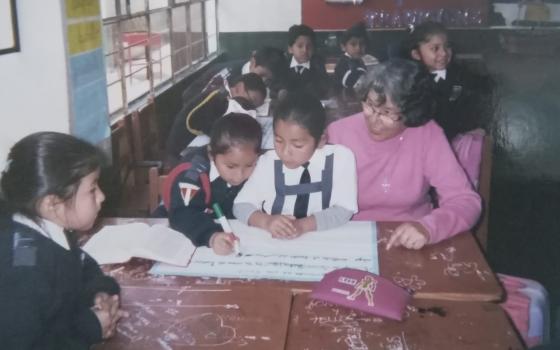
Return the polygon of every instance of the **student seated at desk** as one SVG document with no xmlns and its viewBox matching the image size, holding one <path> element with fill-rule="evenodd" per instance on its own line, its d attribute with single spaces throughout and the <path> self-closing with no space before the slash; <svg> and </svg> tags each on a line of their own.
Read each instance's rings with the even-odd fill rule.
<svg viewBox="0 0 560 350">
<path fill-rule="evenodd" d="M 267 86 L 267 94 L 264 104 L 258 108 L 257 115 L 269 116 L 269 104 L 271 100 L 275 99 L 279 91 L 284 88 L 286 72 L 286 57 L 281 49 L 270 47 L 263 47 L 253 52 L 249 60 L 242 60 L 230 61 L 218 64 L 214 66 L 200 78 L 195 81 L 192 85 L 183 92 L 183 98 L 184 104 L 188 104 L 193 97 L 201 94 L 206 94 L 217 89 L 224 88 L 228 91 L 228 87 L 238 80 L 241 75 L 249 73 L 254 73 L 260 76 Z"/>
<path fill-rule="evenodd" d="M 169 167 L 176 165 L 181 156 L 180 154 L 194 137 L 196 135 L 210 135 L 213 124 L 221 117 L 230 113 L 239 113 L 246 114 L 256 117 L 256 113 L 255 109 L 263 104 L 266 96 L 266 87 L 261 77 L 254 73 L 243 74 L 236 82 L 226 88 L 222 87 L 212 91 L 200 94 L 181 110 L 176 116 L 167 141 L 166 148 L 167 158 L 166 162 Z"/>
<path fill-rule="evenodd" d="M 368 66 L 373 65 L 378 63 L 377 59 L 370 55 L 365 54 L 367 46 L 367 31 L 364 22 L 359 22 L 345 31 L 341 38 L 341 48 L 344 53 L 337 63 L 334 74 L 334 87 L 336 93 L 347 92 L 351 95 L 354 93 L 354 89 L 359 89 L 361 79 L 366 72 Z"/>
<path fill-rule="evenodd" d="M 427 21 L 417 26 L 410 32 L 408 40 L 408 53 L 411 59 L 418 61 L 429 70 L 433 78 L 434 99 L 436 103 L 435 120 L 442 127 L 458 158 L 474 186 L 477 187 L 478 183 L 479 172 L 486 119 L 491 115 L 493 82 L 488 77 L 478 76 L 453 60 L 453 51 L 449 42 L 447 30 L 441 23 Z"/>
<path fill-rule="evenodd" d="M 294 25 L 289 28 L 288 37 L 289 67 L 286 86 L 289 91 L 293 91 L 304 90 L 313 94 L 320 99 L 326 98 L 330 88 L 330 80 L 325 68 L 325 62 L 323 58 L 315 53 L 315 33 L 310 27 L 303 25 Z"/>
<path fill-rule="evenodd" d="M 241 222 L 270 231 L 274 238 L 293 239 L 306 232 L 332 228 L 346 223 L 357 210 L 356 176 L 354 155 L 346 147 L 338 145 L 326 145 L 325 127 L 326 119 L 325 112 L 319 100 L 308 92 L 288 93 L 286 97 L 280 100 L 273 117 L 274 143 L 275 149 L 267 152 L 259 159 L 256 169 L 236 198 L 234 204 L 234 214 Z"/>
<path fill-rule="evenodd" d="M 104 275 L 94 259 L 79 248 L 75 231 L 86 231 L 91 229 L 105 197 L 97 183 L 102 162 L 102 153 L 93 146 L 69 135 L 51 132 L 30 134 L 15 144 L 8 155 L 7 166 L 1 177 L 0 231 L 0 348 L 7 350 L 38 349 L 64 350 L 89 349 L 91 345 L 115 334 L 117 321 L 127 313 L 120 310 L 120 287 L 114 279 Z"/>
<path fill-rule="evenodd" d="M 261 150 L 262 133 L 260 124 L 253 118 L 247 115 L 234 113 L 221 118 L 215 123 L 210 136 L 210 144 L 188 153 L 183 162 L 190 162 L 190 167 L 180 168 L 183 164 L 178 165 L 176 169 L 182 169 L 174 178 L 171 186 L 170 205 L 168 212 L 170 226 L 174 229 L 183 233 L 197 246 L 208 246 L 213 249 L 216 254 L 225 255 L 232 253 L 235 237 L 230 233 L 222 232 L 221 226 L 215 223 L 212 208 L 212 203 L 218 203 L 227 218 L 233 218 L 232 207 L 234 199 L 254 169 Z M 170 174 L 177 172 L 173 169 Z"/>
<path fill-rule="evenodd" d="M 393 59 L 375 66 L 365 77 L 362 104 L 363 112 L 329 124 L 328 133 L 329 142 L 345 145 L 355 153 L 358 171 L 359 211 L 353 220 L 394 221 L 404 221 L 395 231 L 387 246 L 400 245 L 412 249 L 419 249 L 428 243 L 436 243 L 471 228 L 476 223 L 481 211 L 480 198 L 473 190 L 463 170 L 458 163 L 442 130 L 431 118 L 430 75 L 418 64 L 409 60 Z M 428 192 L 431 187 L 436 189 L 440 206 L 434 209 Z"/>
</svg>

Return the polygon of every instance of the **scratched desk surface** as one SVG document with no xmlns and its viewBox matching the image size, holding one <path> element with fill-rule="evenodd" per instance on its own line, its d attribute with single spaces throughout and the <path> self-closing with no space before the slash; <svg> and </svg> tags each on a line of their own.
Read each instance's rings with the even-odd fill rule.
<svg viewBox="0 0 560 350">
<path fill-rule="evenodd" d="M 417 251 L 400 248 L 385 250 L 386 243 L 392 231 L 398 225 L 394 223 L 378 223 L 378 243 L 380 275 L 390 279 L 402 287 L 414 290 L 414 298 L 467 301 L 498 301 L 502 298 L 503 290 L 471 233 L 463 233 L 437 244 L 429 246 Z"/>
<path fill-rule="evenodd" d="M 414 297 L 420 299 L 424 298 L 431 299 L 467 301 L 498 301 L 502 298 L 503 290 L 482 253 L 474 237 L 469 233 L 463 233 L 438 244 L 416 251 L 393 247 L 390 251 L 385 250 L 387 240 L 397 223 L 377 223 L 380 274 L 397 284 L 414 292 Z M 315 283 L 286 281 L 229 279 L 176 276 L 154 276 L 147 273 L 153 262 L 134 258 L 130 264 L 105 266 L 104 270 L 125 285 L 183 286 L 188 288 L 205 285 L 209 288 L 218 288 L 223 285 L 254 285 L 276 287 L 302 291 L 310 291 Z M 127 223 L 138 219 L 115 218 L 103 220 L 102 224 Z M 166 219 L 139 219 L 150 224 L 165 223 Z"/>
<path fill-rule="evenodd" d="M 497 304 L 450 301 L 416 300 L 408 307 L 402 322 L 394 321 L 369 315 L 310 299 L 307 294 L 299 294 L 294 296 L 287 340 L 286 349 L 291 350 L 301 349 L 326 350 L 346 349 L 355 350 L 377 349 L 398 350 L 420 350 L 447 349 L 452 350 L 509 349 L 525 349 L 502 309 Z"/>
<path fill-rule="evenodd" d="M 211 348 L 222 349 L 242 348 L 247 349 L 284 349 L 292 295 L 290 291 L 281 289 L 253 288 L 244 287 L 207 289 L 201 288 L 192 289 L 168 287 L 162 288 L 155 287 L 123 286 L 122 293 L 123 308 L 129 312 L 130 316 L 119 323 L 116 336 L 94 348 L 98 350 L 124 349 L 145 350 L 159 349 L 168 350 Z"/>
</svg>

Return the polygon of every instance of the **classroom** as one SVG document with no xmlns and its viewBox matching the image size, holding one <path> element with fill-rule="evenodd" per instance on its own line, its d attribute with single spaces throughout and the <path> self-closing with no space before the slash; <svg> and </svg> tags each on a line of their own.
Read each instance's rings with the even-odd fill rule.
<svg viewBox="0 0 560 350">
<path fill-rule="evenodd" d="M 560 261 L 558 232 L 560 201 L 559 123 L 560 107 L 560 0 L 57 0 L 39 9 L 34 1 L 0 0 L 0 102 L 3 124 L 0 133 L 0 323 L 0 343 L 8 349 L 471 349 L 560 349 Z"/>
</svg>

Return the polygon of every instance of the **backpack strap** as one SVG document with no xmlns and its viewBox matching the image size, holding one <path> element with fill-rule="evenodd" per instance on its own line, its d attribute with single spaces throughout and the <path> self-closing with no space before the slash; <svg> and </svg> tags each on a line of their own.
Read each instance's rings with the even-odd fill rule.
<svg viewBox="0 0 560 350">
<path fill-rule="evenodd" d="M 211 188 L 208 174 L 210 166 L 209 162 L 202 157 L 196 155 L 191 162 L 183 162 L 172 169 L 163 182 L 161 192 L 164 205 L 167 210 L 170 210 L 171 200 L 171 194 L 175 183 L 179 175 L 185 173 L 184 177 L 194 183 L 200 182 L 205 195 L 205 201 L 206 205 L 209 205 L 211 200 Z"/>
</svg>

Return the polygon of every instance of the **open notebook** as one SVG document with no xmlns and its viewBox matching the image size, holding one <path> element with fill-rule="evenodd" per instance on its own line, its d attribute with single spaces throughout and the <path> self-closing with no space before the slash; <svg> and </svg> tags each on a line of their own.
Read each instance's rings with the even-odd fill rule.
<svg viewBox="0 0 560 350">
<path fill-rule="evenodd" d="M 324 231 L 307 233 L 293 240 L 285 240 L 273 239 L 269 233 L 263 230 L 247 226 L 235 220 L 229 220 L 234 232 L 240 239 L 241 256 L 217 256 L 210 248 L 198 247 L 187 267 L 181 267 L 163 263 L 156 263 L 150 271 L 151 274 L 198 276 L 259 279 L 275 279 L 305 281 L 320 281 L 324 274 L 333 270 L 346 267 L 363 270 L 378 274 L 377 235 L 375 223 L 371 222 L 350 222 L 340 227 Z"/>
<path fill-rule="evenodd" d="M 127 261 L 133 257 L 143 258 L 163 262 L 174 265 L 183 266 L 187 265 L 196 248 L 183 234 L 164 225 L 159 224 L 151 226 L 144 223 L 132 223 L 112 226 L 106 226 L 97 233 L 83 246 L 83 250 L 89 254 L 100 264 L 122 263 Z"/>
</svg>

